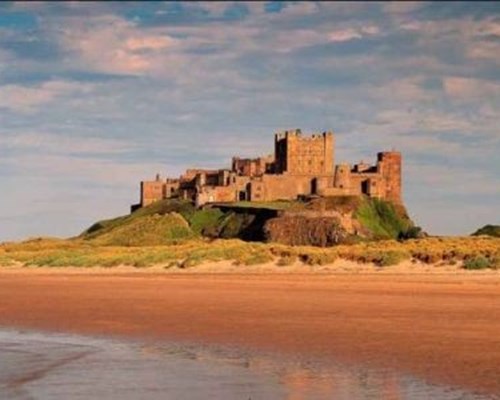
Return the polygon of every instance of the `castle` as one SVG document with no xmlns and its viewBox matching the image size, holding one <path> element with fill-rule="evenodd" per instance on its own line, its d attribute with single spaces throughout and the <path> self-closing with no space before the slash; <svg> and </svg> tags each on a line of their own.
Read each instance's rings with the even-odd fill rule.
<svg viewBox="0 0 500 400">
<path fill-rule="evenodd" d="M 332 132 L 303 136 L 300 130 L 296 129 L 275 134 L 274 154 L 253 159 L 233 157 L 231 168 L 214 170 L 198 169 L 189 169 L 178 178 L 169 178 L 162 180 L 158 174 L 154 181 L 141 181 L 140 203 L 132 206 L 132 210 L 149 205 L 156 201 L 176 197 L 192 201 L 198 206 L 210 203 L 223 203 L 241 201 L 262 201 L 291 200 L 306 196 L 334 196 L 363 195 L 387 200 L 397 204 L 401 203 L 401 170 L 402 158 L 399 152 L 392 151 L 380 152 L 374 165 L 359 163 L 352 166 L 348 164 L 335 165 L 334 158 L 335 140 Z"/>
</svg>

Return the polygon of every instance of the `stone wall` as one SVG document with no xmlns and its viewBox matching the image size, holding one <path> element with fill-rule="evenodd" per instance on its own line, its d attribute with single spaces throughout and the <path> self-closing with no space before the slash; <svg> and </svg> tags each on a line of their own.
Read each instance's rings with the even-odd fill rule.
<svg viewBox="0 0 500 400">
<path fill-rule="evenodd" d="M 272 171 L 274 166 L 274 156 L 270 155 L 268 156 L 260 157 L 252 159 L 250 158 L 246 158 L 232 157 L 232 171 L 239 175 L 248 176 L 260 176 L 264 174 Z"/>
<path fill-rule="evenodd" d="M 318 185 L 323 179 L 328 179 L 328 177 L 322 176 L 298 175 L 276 174 L 266 174 L 259 178 L 253 179 L 250 184 L 250 200 L 256 201 L 292 200 L 297 198 L 298 196 L 316 194 Z"/>
<path fill-rule="evenodd" d="M 146 206 L 151 204 L 156 201 L 160 200 L 164 198 L 164 182 L 160 181 L 142 181 L 141 184 L 141 200 L 140 202 L 142 206 Z"/>
<path fill-rule="evenodd" d="M 195 203 L 198 207 L 207 203 L 230 202 L 236 201 L 237 193 L 235 186 L 231 185 L 232 186 L 207 186 L 203 188 L 197 194 Z"/>
<path fill-rule="evenodd" d="M 363 162 L 356 164 L 352 167 L 348 164 L 340 164 L 334 167 L 334 135 L 330 132 L 308 136 L 302 136 L 300 129 L 275 134 L 275 155 L 255 158 L 244 158 L 233 157 L 231 169 L 208 170 L 204 169 L 189 169 L 178 179 L 168 179 L 163 181 L 157 176 L 156 180 L 141 182 L 141 206 L 147 206 L 155 201 L 179 195 L 183 199 L 194 201 L 199 205 L 212 202 L 231 202 L 244 200 L 259 201 L 272 201 L 286 199 L 292 200 L 303 195 L 335 196 L 360 195 L 381 198 L 397 203 L 401 203 L 401 172 L 402 158 L 400 153 L 394 151 L 377 153 L 377 164 L 371 165 Z"/>
</svg>

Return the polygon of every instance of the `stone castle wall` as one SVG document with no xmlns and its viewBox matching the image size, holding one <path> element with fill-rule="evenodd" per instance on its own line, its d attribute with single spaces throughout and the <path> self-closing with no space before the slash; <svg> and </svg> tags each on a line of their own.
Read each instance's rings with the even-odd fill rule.
<svg viewBox="0 0 500 400">
<path fill-rule="evenodd" d="M 230 169 L 211 170 L 197 169 L 189 169 L 178 179 L 161 180 L 158 175 L 155 181 L 141 181 L 141 199 L 140 206 L 147 206 L 155 201 L 176 196 L 192 201 L 199 205 L 215 202 L 231 202 L 244 200 L 259 201 L 291 200 L 301 196 L 315 195 L 326 196 L 364 195 L 388 200 L 397 203 L 401 203 L 401 186 L 402 158 L 400 153 L 394 151 L 378 153 L 376 164 L 359 163 L 353 166 L 346 164 L 334 165 L 334 135 L 330 132 L 303 137 L 300 130 L 294 130 L 275 134 L 275 151 L 274 155 L 252 159 L 233 157 Z"/>
</svg>

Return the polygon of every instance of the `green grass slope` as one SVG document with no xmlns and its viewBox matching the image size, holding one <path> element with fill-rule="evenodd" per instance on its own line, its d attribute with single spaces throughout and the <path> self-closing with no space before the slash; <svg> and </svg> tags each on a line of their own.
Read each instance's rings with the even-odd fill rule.
<svg viewBox="0 0 500 400">
<path fill-rule="evenodd" d="M 496 237 L 500 237 L 500 225 L 490 225 L 488 224 L 479 229 L 472 234 L 472 236 L 488 235 L 489 236 Z"/>
<path fill-rule="evenodd" d="M 140 209 L 129 215 L 119 217 L 112 219 L 100 221 L 94 224 L 81 234 L 79 238 L 103 245 L 130 246 L 147 246 L 177 243 L 197 236 L 197 232 L 190 228 L 188 220 L 195 214 L 195 207 L 189 202 L 176 199 L 161 201 Z"/>
<path fill-rule="evenodd" d="M 367 232 L 369 237 L 375 239 L 398 239 L 406 236 L 411 232 L 414 225 L 408 216 L 403 206 L 398 206 L 386 201 L 374 198 L 363 198 L 358 205 L 354 215 L 357 220 Z"/>
<path fill-rule="evenodd" d="M 127 223 L 117 226 L 113 229 L 103 233 L 94 238 L 94 242 L 101 245 L 122 246 L 150 246 L 176 244 L 196 236 L 185 219 L 179 214 L 174 212 L 164 215 L 155 214 L 133 219 Z"/>
<path fill-rule="evenodd" d="M 145 207 L 141 208 L 130 214 L 112 219 L 100 221 L 94 224 L 82 233 L 80 237 L 84 239 L 92 239 L 102 235 L 122 226 L 144 217 L 155 215 L 166 215 L 173 212 L 180 214 L 184 219 L 189 220 L 195 212 L 195 207 L 190 202 L 176 199 L 159 201 Z"/>
</svg>

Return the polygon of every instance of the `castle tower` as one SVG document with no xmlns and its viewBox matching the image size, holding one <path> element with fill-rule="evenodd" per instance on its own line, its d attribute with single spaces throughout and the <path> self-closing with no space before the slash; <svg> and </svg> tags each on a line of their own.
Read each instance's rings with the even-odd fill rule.
<svg viewBox="0 0 500 400">
<path fill-rule="evenodd" d="M 343 163 L 336 166 L 335 170 L 334 183 L 334 187 L 345 190 L 346 194 L 351 188 L 351 169 L 350 165 L 346 163 Z"/>
<path fill-rule="evenodd" d="M 324 132 L 321 134 L 314 134 L 309 137 L 303 137 L 300 129 L 290 131 L 286 131 L 275 135 L 275 172 L 279 174 L 304 175 L 314 175 L 318 176 L 329 175 L 333 175 L 334 161 L 334 137 L 332 132 Z"/>
<path fill-rule="evenodd" d="M 394 151 L 388 152 L 381 152 L 377 154 L 378 162 L 377 168 L 383 178 L 385 189 L 385 199 L 386 199 L 395 203 L 402 203 L 402 198 L 401 194 L 402 190 L 402 184 L 401 180 L 402 172 L 402 157 L 400 152 Z"/>
</svg>

